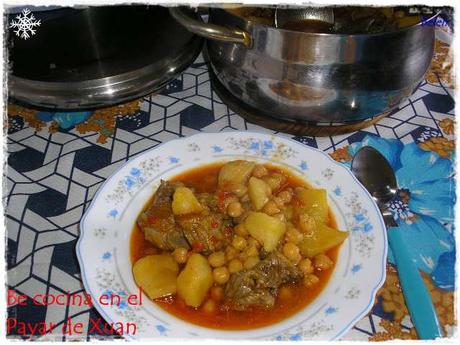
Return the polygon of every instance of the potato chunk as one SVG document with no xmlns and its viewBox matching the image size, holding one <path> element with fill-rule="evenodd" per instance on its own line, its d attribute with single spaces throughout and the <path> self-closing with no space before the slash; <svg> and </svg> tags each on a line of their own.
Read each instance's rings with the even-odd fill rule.
<svg viewBox="0 0 460 345">
<path fill-rule="evenodd" d="M 149 255 L 137 260 L 133 267 L 133 274 L 136 284 L 146 293 L 149 298 L 154 299 L 176 293 L 177 288 L 176 280 L 179 269 L 178 265 L 175 261 L 172 256 L 166 254 L 162 255 Z"/>
<path fill-rule="evenodd" d="M 174 215 L 184 215 L 194 213 L 198 213 L 204 210 L 202 206 L 195 196 L 192 190 L 186 187 L 178 187 L 175 191 L 173 197 L 172 206 L 172 210 Z"/>
<path fill-rule="evenodd" d="M 212 270 L 208 262 L 205 257 L 197 253 L 190 256 L 185 267 L 179 275 L 177 279 L 177 291 L 179 295 L 185 302 L 188 305 L 196 308 L 200 306 L 213 283 Z"/>
<path fill-rule="evenodd" d="M 297 213 L 305 213 L 314 218 L 318 222 L 322 223 L 326 222 L 328 217 L 328 212 L 327 195 L 325 189 L 303 189 L 297 193 L 297 197 L 301 204 L 297 208 Z"/>
<path fill-rule="evenodd" d="M 348 236 L 348 232 L 345 232 L 334 229 L 322 223 L 317 223 L 314 233 L 309 236 L 304 236 L 304 238 L 298 245 L 302 253 L 307 257 L 311 258 L 332 248 L 343 242 Z"/>
<path fill-rule="evenodd" d="M 248 190 L 248 194 L 254 209 L 258 211 L 262 209 L 267 202 L 268 202 L 271 195 L 271 189 L 269 185 L 264 181 L 254 177 L 249 178 Z"/>
<path fill-rule="evenodd" d="M 247 229 L 251 236 L 261 243 L 266 251 L 269 252 L 273 251 L 277 246 L 280 240 L 283 236 L 286 230 L 286 226 L 285 223 L 278 219 L 270 216 L 264 213 L 256 212 L 251 212 L 245 220 L 244 223 L 245 228 Z"/>
<path fill-rule="evenodd" d="M 218 185 L 219 189 L 224 191 L 235 192 L 243 186 L 245 186 L 256 164 L 253 162 L 242 160 L 236 160 L 225 164 L 221 169 L 219 173 L 218 180 Z"/>
</svg>

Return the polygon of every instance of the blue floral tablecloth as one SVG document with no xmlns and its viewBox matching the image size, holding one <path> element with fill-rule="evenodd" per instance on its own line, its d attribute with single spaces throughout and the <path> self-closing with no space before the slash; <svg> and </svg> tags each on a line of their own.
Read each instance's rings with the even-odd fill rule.
<svg viewBox="0 0 460 345">
<path fill-rule="evenodd" d="M 23 116 L 10 115 L 7 142 L 7 166 L 3 199 L 6 204 L 7 252 L 7 288 L 30 297 L 39 293 L 75 295 L 83 292 L 78 265 L 75 254 L 75 246 L 79 233 L 78 224 L 94 195 L 105 179 L 131 157 L 171 139 L 203 132 L 242 130 L 271 131 L 249 123 L 226 107 L 211 89 L 207 67 L 200 56 L 196 62 L 159 94 L 145 97 L 130 116 L 107 114 L 93 121 L 99 128 L 98 132 L 91 131 L 91 127 L 74 127 L 75 123 L 66 122 L 59 128 L 50 122 L 55 115 L 43 112 L 37 120 L 29 113 L 23 111 Z M 440 80 L 423 82 L 411 97 L 385 119 L 371 127 L 361 131 L 333 137 L 293 137 L 300 142 L 321 149 L 343 164 L 349 165 L 354 153 L 364 145 L 371 145 L 384 154 L 395 169 L 399 185 L 398 195 L 391 207 L 398 222 L 405 225 L 404 236 L 410 245 L 406 246 L 426 279 L 445 331 L 449 334 L 455 322 L 453 314 L 454 266 L 455 260 L 454 223 L 455 184 L 454 103 L 451 90 Z M 399 287 L 395 269 L 390 263 L 386 285 L 379 292 L 374 309 L 346 335 L 345 339 L 381 340 L 396 338 L 410 338 L 415 336 Z M 55 328 L 40 338 L 62 340 L 101 337 L 100 332 L 92 326 L 91 320 L 100 317 L 94 309 L 88 306 L 34 305 L 29 297 L 22 305 L 8 306 L 8 317 L 27 323 L 52 322 L 60 327 L 69 319 L 83 323 L 83 334 L 70 336 L 62 333 L 62 327 Z M 23 333 L 17 327 L 9 332 L 12 337 L 31 338 L 31 331 Z M 91 114 L 81 113 L 79 121 L 89 119 Z M 114 126 L 104 131 L 104 124 L 111 121 Z M 43 128 L 37 132 L 37 121 Z M 389 263 L 394 262 L 390 252 Z"/>
</svg>

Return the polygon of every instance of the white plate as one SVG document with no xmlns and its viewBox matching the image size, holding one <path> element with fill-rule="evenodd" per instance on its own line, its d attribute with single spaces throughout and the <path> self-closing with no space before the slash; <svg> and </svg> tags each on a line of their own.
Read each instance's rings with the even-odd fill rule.
<svg viewBox="0 0 460 345">
<path fill-rule="evenodd" d="M 330 340 L 339 338 L 367 313 L 373 305 L 376 291 L 384 283 L 387 252 L 386 231 L 378 208 L 368 193 L 347 168 L 336 162 L 325 153 L 292 140 L 277 136 L 248 132 L 223 132 L 200 134 L 168 142 L 144 153 L 129 161 L 109 178 L 99 190 L 80 223 L 80 237 L 76 247 L 84 285 L 96 308 L 107 321 L 121 330 L 127 338 L 143 339 L 152 337 L 246 339 L 325 339 Z M 283 321 L 270 326 L 244 331 L 222 331 L 197 326 L 179 319 L 166 312 L 145 297 L 141 306 L 127 304 L 127 296 L 138 292 L 132 276 L 129 255 L 129 240 L 136 218 L 147 201 L 153 194 L 161 179 L 167 179 L 190 168 L 218 161 L 226 161 L 235 159 L 248 159 L 287 167 L 294 173 L 302 177 L 315 187 L 325 188 L 339 228 L 350 231 L 350 236 L 341 247 L 336 267 L 327 286 L 314 301 L 303 310 Z M 121 305 L 105 306 L 98 302 L 100 296 L 109 293 L 121 296 Z M 136 324 L 136 334 L 131 334 L 134 326 L 127 327 L 129 322 Z"/>
</svg>

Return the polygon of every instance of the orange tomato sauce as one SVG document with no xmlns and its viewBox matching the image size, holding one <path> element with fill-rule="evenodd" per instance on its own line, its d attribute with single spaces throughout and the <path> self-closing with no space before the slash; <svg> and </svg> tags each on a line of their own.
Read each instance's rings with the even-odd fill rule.
<svg viewBox="0 0 460 345">
<path fill-rule="evenodd" d="M 160 307 L 171 314 L 186 321 L 205 327 L 224 330 L 239 330 L 252 329 L 267 326 L 283 320 L 303 309 L 315 299 L 327 284 L 334 268 L 324 271 L 315 272 L 319 279 L 318 283 L 312 287 L 308 288 L 301 282 L 285 285 L 282 292 L 277 295 L 275 306 L 269 309 L 258 307 L 253 307 L 243 311 L 217 309 L 214 313 L 207 313 L 201 308 L 188 307 L 181 298 L 176 295 L 154 300 Z M 181 181 L 198 192 L 214 192 L 217 187 L 217 177 L 220 169 L 224 163 L 216 163 L 187 171 L 171 179 L 175 181 Z M 143 256 L 160 253 L 161 251 L 145 240 L 142 230 L 135 224 L 131 235 L 130 250 L 132 265 Z M 283 169 L 266 165 L 270 172 L 280 172 L 289 178 L 283 188 L 301 186 L 311 188 L 305 181 Z M 326 253 L 335 265 L 338 255 L 339 245 Z M 329 226 L 336 228 L 337 226 L 332 213 L 329 209 Z M 146 205 L 150 205 L 150 200 Z"/>
</svg>

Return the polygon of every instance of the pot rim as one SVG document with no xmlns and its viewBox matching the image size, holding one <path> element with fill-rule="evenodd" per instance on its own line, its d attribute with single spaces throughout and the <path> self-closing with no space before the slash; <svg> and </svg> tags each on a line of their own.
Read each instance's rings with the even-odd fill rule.
<svg viewBox="0 0 460 345">
<path fill-rule="evenodd" d="M 218 9 L 222 10 L 228 14 L 236 17 L 254 26 L 260 26 L 279 31 L 305 35 L 306 36 L 335 37 L 370 37 L 368 36 L 376 37 L 390 34 L 394 34 L 403 32 L 411 30 L 417 27 L 424 26 L 430 27 L 433 25 L 423 25 L 423 23 L 432 21 L 435 18 L 439 16 L 443 11 L 439 10 L 429 18 L 416 24 L 390 31 L 375 33 L 346 34 L 324 33 L 309 33 L 286 29 L 276 28 L 270 25 L 255 22 L 244 17 L 229 11 L 225 8 L 221 7 L 214 7 L 210 6 L 211 8 Z M 256 6 L 244 6 L 244 3 L 243 6 L 235 6 L 231 8 L 250 7 L 258 7 Z M 265 6 L 266 8 L 270 8 L 272 6 Z"/>
</svg>

